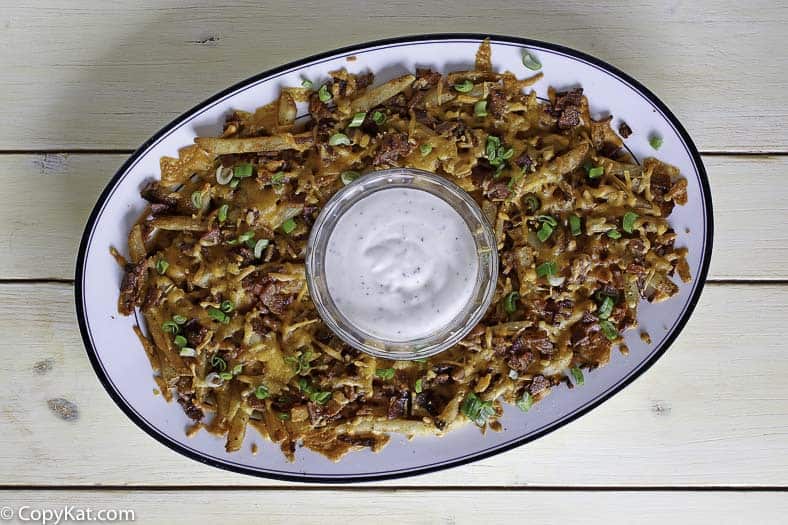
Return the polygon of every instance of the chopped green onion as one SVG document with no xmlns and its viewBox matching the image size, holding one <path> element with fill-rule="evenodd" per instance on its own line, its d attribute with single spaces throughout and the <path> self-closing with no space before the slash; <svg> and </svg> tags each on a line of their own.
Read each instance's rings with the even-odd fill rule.
<svg viewBox="0 0 788 525">
<path fill-rule="evenodd" d="M 179 328 L 176 322 L 169 320 L 171 321 L 167 321 L 163 322 L 161 327 L 164 332 L 166 333 L 177 334 L 179 330 Z"/>
<path fill-rule="evenodd" d="M 558 221 L 553 216 L 549 215 L 541 215 L 537 217 L 538 221 L 549 225 L 554 228 L 558 226 Z"/>
<path fill-rule="evenodd" d="M 351 128 L 356 127 L 360 127 L 362 124 L 366 116 L 366 112 L 357 112 L 359 113 L 355 113 L 351 121 L 347 126 Z"/>
<path fill-rule="evenodd" d="M 231 380 L 233 377 L 233 375 L 229 372 L 222 372 L 218 375 L 224 380 Z"/>
<path fill-rule="evenodd" d="M 224 204 L 219 208 L 217 216 L 220 223 L 222 223 L 227 219 L 227 215 L 229 210 L 229 206 L 228 204 Z"/>
<path fill-rule="evenodd" d="M 236 178 L 233 178 L 230 183 L 229 185 L 231 189 L 233 189 L 237 188 L 240 183 L 240 179 Z"/>
<path fill-rule="evenodd" d="M 260 259 L 262 255 L 263 251 L 269 244 L 269 240 L 265 239 L 260 239 L 255 242 L 254 248 L 254 256 L 256 259 Z"/>
<path fill-rule="evenodd" d="M 522 55 L 522 62 L 524 66 L 531 70 L 536 71 L 542 68 L 541 62 L 527 50 L 524 49 Z"/>
<path fill-rule="evenodd" d="M 318 391 L 310 394 L 310 400 L 319 404 L 324 404 L 328 402 L 332 396 L 332 391 Z"/>
<path fill-rule="evenodd" d="M 521 398 L 516 401 L 516 406 L 524 412 L 528 412 L 533 404 L 533 400 L 529 392 L 526 391 Z"/>
<path fill-rule="evenodd" d="M 211 360 L 211 365 L 215 368 L 219 370 L 220 372 L 226 370 L 227 366 L 226 361 L 218 355 L 214 355 Z"/>
<path fill-rule="evenodd" d="M 347 170 L 342 172 L 340 176 L 341 181 L 345 185 L 349 184 L 361 176 L 359 172 L 351 170 Z"/>
<path fill-rule="evenodd" d="M 382 125 L 386 120 L 386 115 L 382 112 L 377 110 L 373 112 L 372 117 L 373 121 L 378 125 Z"/>
<path fill-rule="evenodd" d="M 608 339 L 612 341 L 618 338 L 619 334 L 617 329 L 613 323 L 608 320 L 601 320 L 599 323 L 601 329 L 603 333 Z"/>
<path fill-rule="evenodd" d="M 581 226 L 581 220 L 579 216 L 575 215 L 569 215 L 569 221 L 570 229 L 573 236 L 578 236 L 582 233 Z"/>
<path fill-rule="evenodd" d="M 348 145 L 352 144 L 350 140 L 345 134 L 341 133 L 335 133 L 329 137 L 328 144 L 331 146 Z"/>
<path fill-rule="evenodd" d="M 185 324 L 188 320 L 188 318 L 184 316 L 180 315 L 173 315 L 172 319 L 177 325 L 181 325 Z"/>
<path fill-rule="evenodd" d="M 607 231 L 607 236 L 612 239 L 619 239 L 621 238 L 621 234 L 616 228 Z"/>
<path fill-rule="evenodd" d="M 507 184 L 507 188 L 511 191 L 514 187 L 524 175 L 524 172 L 521 171 L 519 174 L 515 174 L 511 177 L 509 182 Z"/>
<path fill-rule="evenodd" d="M 183 357 L 194 357 L 196 354 L 196 350 L 193 348 L 188 347 L 184 347 L 180 349 L 179 355 Z"/>
<path fill-rule="evenodd" d="M 540 200 L 535 194 L 529 194 L 522 198 L 528 212 L 532 214 L 539 210 L 541 206 Z"/>
<path fill-rule="evenodd" d="M 285 221 L 282 225 L 282 229 L 285 234 L 289 234 L 293 232 L 296 228 L 296 223 L 294 219 L 290 218 Z"/>
<path fill-rule="evenodd" d="M 484 117 L 488 115 L 487 110 L 487 100 L 480 100 L 474 104 L 474 113 L 476 117 Z"/>
<path fill-rule="evenodd" d="M 581 386 L 584 384 L 584 377 L 583 373 L 581 369 L 577 367 L 572 367 L 570 371 L 576 385 Z"/>
<path fill-rule="evenodd" d="M 260 384 L 256 389 L 254 393 L 255 397 L 258 399 L 262 400 L 268 398 L 270 395 L 268 388 L 264 385 Z"/>
<path fill-rule="evenodd" d="M 195 208 L 200 209 L 202 208 L 203 201 L 203 197 L 202 192 L 198 191 L 196 191 L 191 194 L 191 200 L 192 204 Z"/>
<path fill-rule="evenodd" d="M 173 341 L 176 346 L 180 347 L 184 347 L 188 343 L 187 339 L 183 336 L 181 335 L 177 335 L 174 339 Z"/>
<path fill-rule="evenodd" d="M 221 311 L 225 313 L 229 313 L 233 311 L 234 309 L 234 305 L 231 301 L 227 300 L 223 300 L 220 306 Z"/>
<path fill-rule="evenodd" d="M 588 175 L 590 179 L 599 178 L 604 172 L 604 167 L 602 166 L 597 166 L 595 167 L 591 167 L 588 171 Z"/>
<path fill-rule="evenodd" d="M 277 418 L 282 421 L 286 421 L 290 419 L 290 415 L 286 413 L 279 413 L 278 415 L 277 413 Z"/>
<path fill-rule="evenodd" d="M 393 378 L 395 374 L 395 372 L 393 368 L 387 368 L 383 369 L 376 369 L 375 374 L 382 379 L 387 380 L 389 380 Z"/>
<path fill-rule="evenodd" d="M 504 307 L 506 312 L 510 314 L 515 312 L 517 309 L 517 302 L 520 298 L 520 294 L 516 291 L 512 291 L 505 296 L 504 303 Z"/>
<path fill-rule="evenodd" d="M 301 83 L 301 85 L 303 88 L 312 89 L 313 87 L 313 83 L 312 81 L 307 79 L 303 79 Z"/>
<path fill-rule="evenodd" d="M 208 307 L 207 310 L 208 315 L 214 320 L 223 324 L 228 324 L 230 318 L 221 310 L 217 308 L 213 307 Z"/>
<path fill-rule="evenodd" d="M 156 264 L 156 268 L 157 272 L 161 275 L 165 274 L 169 266 L 169 263 L 165 260 L 163 259 L 159 259 Z"/>
<path fill-rule="evenodd" d="M 543 223 L 540 229 L 538 230 L 537 235 L 538 239 L 542 242 L 544 242 L 550 237 L 554 230 L 548 223 Z"/>
<path fill-rule="evenodd" d="M 233 176 L 233 170 L 230 168 L 226 168 L 221 165 L 220 164 L 217 168 L 215 175 L 217 183 L 221 185 L 226 185 L 232 180 Z"/>
<path fill-rule="evenodd" d="M 510 147 L 502 152 L 499 151 L 498 157 L 504 160 L 508 160 L 509 159 L 513 156 L 514 152 L 513 148 Z"/>
<path fill-rule="evenodd" d="M 243 368 L 243 366 L 242 364 L 238 364 L 233 367 L 232 372 L 233 375 L 237 375 L 241 373 Z"/>
<path fill-rule="evenodd" d="M 297 357 L 289 356 L 284 359 L 287 363 L 292 365 L 294 369 L 296 374 L 300 374 L 307 373 L 311 368 L 310 362 L 313 356 L 312 352 L 308 350 L 302 353 Z"/>
<path fill-rule="evenodd" d="M 653 149 L 657 150 L 661 147 L 663 143 L 663 139 L 660 137 L 656 135 L 652 135 L 649 139 L 649 143 Z"/>
<path fill-rule="evenodd" d="M 510 379 L 515 380 L 519 378 L 519 373 L 516 371 L 518 370 L 510 369 L 508 375 L 508 376 Z"/>
<path fill-rule="evenodd" d="M 422 156 L 427 156 L 431 152 L 433 148 L 432 145 L 425 143 L 426 144 L 421 144 L 419 147 L 420 152 Z"/>
<path fill-rule="evenodd" d="M 607 319 L 611 315 L 615 302 L 611 297 L 605 295 L 604 299 L 598 309 L 597 314 L 600 319 Z"/>
<path fill-rule="evenodd" d="M 422 393 L 423 389 L 423 382 L 422 378 L 420 378 L 416 380 L 414 387 L 415 392 L 418 394 L 418 393 Z"/>
<path fill-rule="evenodd" d="M 498 179 L 501 175 L 503 171 L 503 169 L 507 166 L 502 162 L 496 166 L 496 169 L 493 175 L 494 179 Z"/>
<path fill-rule="evenodd" d="M 274 174 L 271 178 L 271 183 L 274 185 L 280 185 L 284 182 L 285 178 L 285 173 L 281 171 L 279 171 Z"/>
<path fill-rule="evenodd" d="M 246 163 L 248 164 L 242 164 L 235 166 L 234 171 L 234 176 L 238 179 L 251 177 L 253 173 L 253 165 Z"/>
<path fill-rule="evenodd" d="M 489 418 L 495 414 L 495 410 L 490 401 L 482 401 L 475 393 L 470 392 L 463 402 L 460 409 L 462 413 L 477 425 L 480 426 L 484 426 L 487 422 Z"/>
<path fill-rule="evenodd" d="M 557 264 L 553 261 L 548 261 L 541 264 L 537 267 L 537 277 L 548 277 L 557 273 Z"/>
<path fill-rule="evenodd" d="M 240 243 L 245 243 L 250 240 L 254 238 L 256 232 L 252 231 L 247 231 L 238 236 L 237 241 Z"/>
<path fill-rule="evenodd" d="M 466 79 L 462 83 L 454 84 L 453 87 L 457 92 L 466 93 L 472 91 L 474 85 L 471 80 Z"/>
<path fill-rule="evenodd" d="M 320 101 L 325 103 L 331 100 L 333 97 L 326 84 L 324 84 L 319 88 L 318 95 Z"/>
<path fill-rule="evenodd" d="M 487 137 L 485 149 L 485 154 L 486 158 L 490 161 L 495 161 L 496 157 L 497 150 L 500 145 L 500 138 L 491 135 Z"/>
<path fill-rule="evenodd" d="M 636 220 L 639 216 L 633 212 L 628 212 L 624 214 L 622 221 L 622 228 L 626 233 L 632 233 L 634 228 L 634 224 Z"/>
</svg>

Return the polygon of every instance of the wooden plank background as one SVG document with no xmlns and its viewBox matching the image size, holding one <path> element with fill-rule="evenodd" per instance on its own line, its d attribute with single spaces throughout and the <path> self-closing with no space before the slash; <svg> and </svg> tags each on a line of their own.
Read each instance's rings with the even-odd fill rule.
<svg viewBox="0 0 788 525">
<path fill-rule="evenodd" d="M 0 187 L 4 198 L 0 210 L 0 370 L 7 383 L 0 391 L 0 506 L 132 508 L 139 522 L 176 524 L 209 521 L 275 523 L 369 521 L 379 516 L 412 523 L 470 523 L 508 521 L 606 522 L 781 523 L 788 509 L 788 358 L 782 333 L 788 321 L 788 183 L 787 87 L 788 83 L 788 7 L 784 2 L 716 0 L 549 1 L 463 0 L 364 2 L 359 0 L 280 2 L 137 1 L 0 0 Z M 678 115 L 704 155 L 713 193 L 716 232 L 709 284 L 690 323 L 668 353 L 638 381 L 592 413 L 532 444 L 467 466 L 417 477 L 353 487 L 316 487 L 240 476 L 198 464 L 164 448 L 126 419 L 102 389 L 85 356 L 76 325 L 73 303 L 74 257 L 83 225 L 101 189 L 134 148 L 174 117 L 215 92 L 252 74 L 311 54 L 373 39 L 429 32 L 484 32 L 547 40 L 586 51 L 621 68 L 648 86 Z M 48 400 L 64 398 L 78 406 L 78 417 L 67 422 L 48 409 Z"/>
</svg>

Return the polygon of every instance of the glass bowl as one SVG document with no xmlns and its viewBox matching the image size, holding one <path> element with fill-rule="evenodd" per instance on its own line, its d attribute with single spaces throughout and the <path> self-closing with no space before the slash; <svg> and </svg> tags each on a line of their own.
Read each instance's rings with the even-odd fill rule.
<svg viewBox="0 0 788 525">
<path fill-rule="evenodd" d="M 308 290 L 319 314 L 328 327 L 347 344 L 376 357 L 398 360 L 414 360 L 434 355 L 456 344 L 475 327 L 483 317 L 492 300 L 496 286 L 498 270 L 498 256 L 494 231 L 477 204 L 469 194 L 446 178 L 425 171 L 406 168 L 396 168 L 368 173 L 349 184 L 332 196 L 320 213 L 311 231 L 306 250 L 305 262 Z M 339 310 L 331 297 L 326 279 L 325 261 L 329 240 L 336 223 L 355 203 L 375 192 L 394 188 L 416 189 L 427 192 L 449 204 L 464 220 L 475 243 L 478 267 L 474 288 L 469 301 L 451 321 L 435 332 L 421 338 L 405 341 L 386 340 L 362 330 Z"/>
</svg>

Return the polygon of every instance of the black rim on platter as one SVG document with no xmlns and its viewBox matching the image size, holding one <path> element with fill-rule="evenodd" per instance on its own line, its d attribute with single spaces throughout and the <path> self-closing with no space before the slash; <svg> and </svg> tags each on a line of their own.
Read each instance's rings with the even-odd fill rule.
<svg viewBox="0 0 788 525">
<path fill-rule="evenodd" d="M 391 479 L 417 475 L 462 465 L 496 455 L 537 439 L 581 417 L 626 387 L 652 366 L 668 349 L 687 323 L 700 297 L 707 275 L 711 257 L 713 238 L 712 203 L 707 175 L 698 151 L 686 130 L 667 106 L 642 84 L 617 68 L 595 57 L 560 45 L 518 37 L 468 33 L 442 33 L 408 36 L 372 41 L 321 53 L 279 66 L 246 79 L 218 93 L 179 116 L 141 145 L 117 171 L 101 194 L 88 219 L 80 244 L 76 261 L 75 294 L 77 318 L 85 349 L 97 376 L 112 399 L 133 422 L 160 443 L 193 460 L 237 473 L 288 481 L 334 483 L 342 483 Z M 627 84 L 651 104 L 669 123 L 681 138 L 684 147 L 694 163 L 702 193 L 705 232 L 700 270 L 693 283 L 693 290 L 678 319 L 653 353 L 627 376 L 592 400 L 535 432 L 503 443 L 440 462 L 413 467 L 358 474 L 314 475 L 298 475 L 288 471 L 250 467 L 224 459 L 212 457 L 175 440 L 159 430 L 134 409 L 118 390 L 105 370 L 95 348 L 87 321 L 84 302 L 86 257 L 97 222 L 119 182 L 149 149 L 157 144 L 183 123 L 229 96 L 258 82 L 301 66 L 383 47 L 396 47 L 420 42 L 465 41 L 479 42 L 488 36 L 493 43 L 497 42 L 525 47 L 537 47 L 581 61 Z"/>
</svg>

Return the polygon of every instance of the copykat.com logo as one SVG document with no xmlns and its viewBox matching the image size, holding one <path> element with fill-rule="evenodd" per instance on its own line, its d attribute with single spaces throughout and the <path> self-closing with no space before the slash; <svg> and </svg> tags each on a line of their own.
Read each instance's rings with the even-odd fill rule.
<svg viewBox="0 0 788 525">
<path fill-rule="evenodd" d="M 24 523 L 34 523 L 44 525 L 59 525 L 63 523 L 96 522 L 132 522 L 136 520 L 135 512 L 130 509 L 95 509 L 88 507 L 66 506 L 55 508 L 46 508 L 27 505 L 22 505 L 16 508 L 9 506 L 0 506 L 0 520 L 7 521 L 13 520 Z"/>
</svg>

